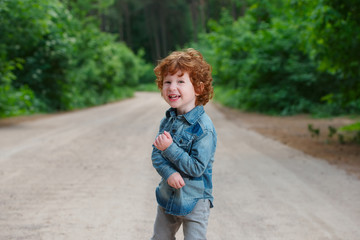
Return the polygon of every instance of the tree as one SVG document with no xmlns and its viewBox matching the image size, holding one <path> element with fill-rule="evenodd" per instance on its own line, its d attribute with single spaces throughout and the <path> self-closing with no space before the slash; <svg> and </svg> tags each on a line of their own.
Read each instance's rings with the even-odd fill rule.
<svg viewBox="0 0 360 240">
<path fill-rule="evenodd" d="M 329 104 L 337 103 L 339 108 L 351 112 L 353 111 L 358 112 L 360 111 L 360 49 L 360 3 L 356 0 L 342 1 L 336 0 L 310 1 L 304 0 L 295 2 L 291 4 L 295 10 L 294 17 L 304 22 L 302 24 L 306 29 L 303 36 L 304 48 L 313 59 L 318 62 L 320 71 L 330 73 L 337 76 L 341 81 L 340 92 L 332 91 L 327 94 L 324 98 Z"/>
<path fill-rule="evenodd" d="M 66 1 L 66 8 L 63 2 L 55 0 L 50 2 L 46 0 L 31 1 L 25 0 L 0 1 L 0 117 L 43 111 L 53 111 L 79 108 L 104 103 L 131 95 L 140 78 L 144 76 L 144 71 L 149 69 L 146 63 L 141 59 L 142 55 L 136 55 L 123 43 L 115 42 L 115 36 L 100 31 L 98 11 L 88 14 L 77 8 L 78 4 L 82 4 L 86 2 L 99 3 L 94 1 Z M 78 16 L 83 16 L 82 20 L 75 17 L 67 8 L 68 6 Z M 98 4 L 93 7 L 88 9 L 99 9 Z"/>
</svg>

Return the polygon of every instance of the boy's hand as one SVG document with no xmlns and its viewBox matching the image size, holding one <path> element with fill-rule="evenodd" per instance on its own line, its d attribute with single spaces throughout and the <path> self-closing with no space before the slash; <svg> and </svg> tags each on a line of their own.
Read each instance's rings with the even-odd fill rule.
<svg viewBox="0 0 360 240">
<path fill-rule="evenodd" d="M 166 150 L 173 142 L 171 135 L 168 132 L 164 131 L 164 133 L 159 135 L 156 139 L 154 143 L 154 146 L 158 149 L 162 151 Z"/>
<path fill-rule="evenodd" d="M 168 185 L 176 189 L 179 189 L 183 187 L 184 185 L 185 187 L 185 183 L 183 179 L 180 174 L 181 173 L 176 172 L 171 175 L 170 176 L 167 181 Z"/>
</svg>

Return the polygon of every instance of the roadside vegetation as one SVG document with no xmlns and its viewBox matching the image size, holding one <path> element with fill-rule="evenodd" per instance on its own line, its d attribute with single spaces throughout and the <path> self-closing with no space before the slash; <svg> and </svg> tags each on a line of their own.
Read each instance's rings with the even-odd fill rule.
<svg viewBox="0 0 360 240">
<path fill-rule="evenodd" d="M 96 26 L 97 21 L 90 16 L 85 16 L 78 18 L 71 12 L 77 10 L 75 4 L 70 12 L 61 1 L 38 0 L 34 1 L 20 0 L 6 0 L 0 2 L 0 117 L 5 117 L 30 114 L 40 112 L 50 112 L 80 108 L 104 103 L 132 96 L 140 78 L 145 78 L 152 66 L 144 61 L 142 57 L 144 53 L 140 51 L 136 54 L 123 43 L 116 41 L 116 36 L 102 32 Z"/>
<path fill-rule="evenodd" d="M 52 0 L 1 0 L 0 8 L 0 117 L 6 117 L 67 110 L 102 104 L 131 96 L 135 90 L 147 91 L 156 89 L 152 70 L 157 61 L 173 50 L 188 47 L 198 48 L 213 67 L 215 99 L 225 105 L 247 111 L 259 112 L 274 115 L 291 115 L 305 113 L 318 117 L 351 116 L 358 118 L 360 110 L 360 3 L 356 0 L 341 1 L 337 0 L 263 0 L 259 1 L 251 0 L 194 0 L 190 1 L 168 0 L 160 4 L 155 0 L 142 1 L 116 0 Z M 339 135 L 340 142 L 342 132 L 350 132 L 355 139 L 359 139 L 360 125 L 355 124 L 339 129 L 329 128 L 329 136 Z M 316 136 L 316 129 L 309 127 L 309 132 Z"/>
<path fill-rule="evenodd" d="M 277 1 L 254 1 L 242 17 L 234 19 L 230 12 L 224 9 L 220 21 L 209 21 L 209 32 L 200 35 L 197 43 L 192 44 L 202 51 L 213 67 L 216 90 L 216 100 L 228 106 L 245 110 L 275 115 L 291 115 L 303 113 L 307 113 L 317 117 L 329 117 L 343 115 L 359 116 L 360 110 L 360 45 L 360 3 L 356 1 L 319 0 L 315 1 L 305 0 L 297 1 L 279 0 Z M 358 123 L 335 130 L 330 128 L 329 135 L 337 135 L 342 143 L 346 139 L 358 142 L 360 130 Z M 343 138 L 350 133 L 353 137 Z"/>
</svg>

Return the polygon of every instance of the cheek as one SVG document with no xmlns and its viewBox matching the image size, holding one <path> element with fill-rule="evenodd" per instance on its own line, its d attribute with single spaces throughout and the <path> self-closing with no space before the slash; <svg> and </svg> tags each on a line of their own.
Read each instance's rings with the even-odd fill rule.
<svg viewBox="0 0 360 240">
<path fill-rule="evenodd" d="M 164 97 L 166 94 L 166 89 L 163 87 L 161 90 L 161 95 Z"/>
</svg>

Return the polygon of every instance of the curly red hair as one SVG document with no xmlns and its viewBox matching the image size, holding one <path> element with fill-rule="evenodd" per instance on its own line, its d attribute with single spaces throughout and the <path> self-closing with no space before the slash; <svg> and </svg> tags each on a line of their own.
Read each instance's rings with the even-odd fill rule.
<svg viewBox="0 0 360 240">
<path fill-rule="evenodd" d="M 205 61 L 201 53 L 194 49 L 190 48 L 182 51 L 176 51 L 172 52 L 169 56 L 159 62 L 157 66 L 155 67 L 154 72 L 157 78 L 156 82 L 159 89 L 162 90 L 163 86 L 163 78 L 169 74 L 172 75 L 179 71 L 184 72 L 188 72 L 191 81 L 197 94 L 196 105 L 206 105 L 213 96 L 212 77 L 211 73 L 212 69 L 210 65 Z"/>
</svg>

